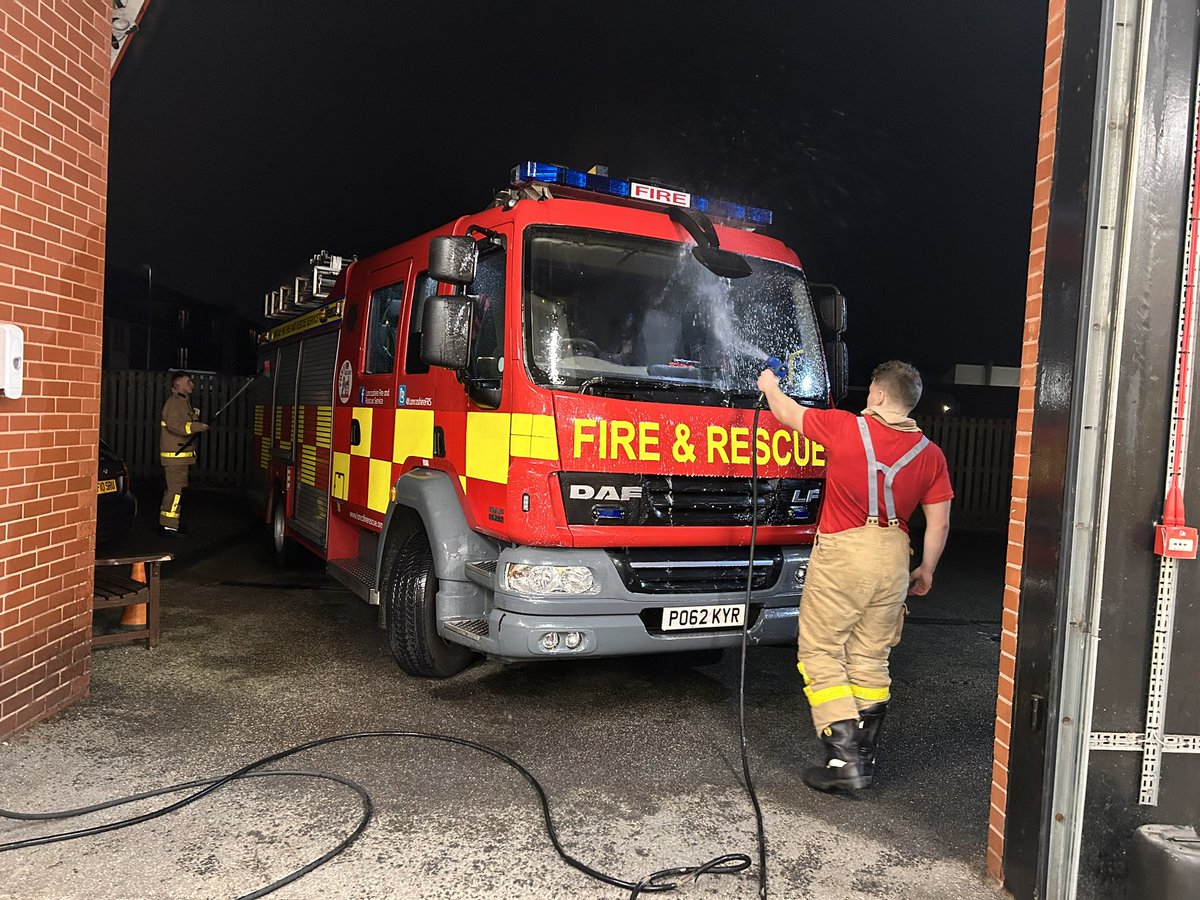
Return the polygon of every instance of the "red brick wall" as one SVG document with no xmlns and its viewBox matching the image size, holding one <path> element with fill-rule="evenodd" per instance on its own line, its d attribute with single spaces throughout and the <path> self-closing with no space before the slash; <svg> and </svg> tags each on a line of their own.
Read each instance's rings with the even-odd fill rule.
<svg viewBox="0 0 1200 900">
<path fill-rule="evenodd" d="M 24 332 L 25 382 L 21 399 L 0 398 L 0 740 L 87 695 L 90 661 L 91 583 L 98 428 L 107 161 L 111 0 L 0 0 L 0 322 L 16 323 Z"/>
<path fill-rule="evenodd" d="M 1056 133 L 1060 71 L 1063 41 L 1065 0 L 1050 0 L 1049 6 L 1040 131 L 1037 155 L 1023 342 L 1008 547 L 1003 608 L 1003 623 L 994 745 L 994 758 L 987 852 L 987 870 L 998 880 L 1003 880 L 1002 865 L 1008 779 L 1008 769 L 1017 640 L 1017 613 L 1019 609 L 1032 429 L 1041 317 L 1042 291 Z"/>
</svg>

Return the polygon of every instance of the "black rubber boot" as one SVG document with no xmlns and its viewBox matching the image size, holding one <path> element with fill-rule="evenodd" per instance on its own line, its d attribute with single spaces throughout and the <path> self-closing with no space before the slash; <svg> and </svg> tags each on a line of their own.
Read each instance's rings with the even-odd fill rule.
<svg viewBox="0 0 1200 900">
<path fill-rule="evenodd" d="M 873 778 L 875 768 L 879 737 L 883 721 L 888 710 L 888 701 L 882 701 L 859 711 L 859 715 L 862 725 L 860 732 L 861 741 L 860 746 L 860 752 L 863 758 L 863 774 Z"/>
<path fill-rule="evenodd" d="M 804 773 L 803 780 L 810 787 L 825 792 L 840 790 L 859 790 L 870 786 L 872 777 L 864 772 L 865 759 L 861 751 L 863 727 L 861 720 L 843 720 L 830 724 L 819 733 L 827 751 L 827 761 L 825 766 L 808 768 Z"/>
</svg>

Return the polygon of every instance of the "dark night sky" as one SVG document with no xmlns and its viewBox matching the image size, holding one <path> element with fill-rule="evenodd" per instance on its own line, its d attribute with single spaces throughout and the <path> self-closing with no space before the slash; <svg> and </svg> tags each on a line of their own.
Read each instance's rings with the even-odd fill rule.
<svg viewBox="0 0 1200 900">
<path fill-rule="evenodd" d="M 879 358 L 909 358 L 933 380 L 954 362 L 1016 364 L 1019 358 L 1045 31 L 1046 0 L 982 4 L 944 0 L 809 2 L 519 2 L 331 3 L 314 0 L 153 0 L 112 84 L 108 266 L 136 271 L 149 262 L 157 282 L 210 302 L 236 306 L 251 317 L 261 311 L 262 294 L 288 277 L 318 249 L 364 256 L 485 205 L 521 159 L 608 166 L 614 175 L 658 178 L 689 190 L 772 208 L 775 234 L 797 250 L 812 281 L 838 283 L 850 302 L 852 377 L 859 382 Z"/>
</svg>

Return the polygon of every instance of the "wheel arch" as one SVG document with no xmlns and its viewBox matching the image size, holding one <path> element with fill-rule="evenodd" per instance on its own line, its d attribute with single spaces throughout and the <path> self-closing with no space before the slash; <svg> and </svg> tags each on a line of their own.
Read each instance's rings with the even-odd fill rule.
<svg viewBox="0 0 1200 900">
<path fill-rule="evenodd" d="M 405 539 L 419 528 L 425 530 L 430 542 L 435 574 L 442 581 L 468 582 L 465 569 L 466 562 L 499 558 L 500 547 L 495 541 L 477 533 L 469 527 L 456 489 L 449 475 L 438 470 L 415 468 L 402 475 L 395 484 L 395 499 L 390 503 L 386 513 L 377 552 L 376 568 L 377 580 L 381 587 L 385 552 L 389 541 Z"/>
</svg>

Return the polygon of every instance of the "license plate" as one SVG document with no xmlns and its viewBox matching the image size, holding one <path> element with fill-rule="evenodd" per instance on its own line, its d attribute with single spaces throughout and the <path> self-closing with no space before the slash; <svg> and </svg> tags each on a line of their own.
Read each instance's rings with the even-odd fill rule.
<svg viewBox="0 0 1200 900">
<path fill-rule="evenodd" d="M 104 480 L 98 481 L 97 488 L 97 493 L 101 494 L 105 493 L 116 492 L 118 488 L 116 480 Z"/>
<path fill-rule="evenodd" d="M 664 631 L 742 627 L 746 608 L 744 604 L 731 604 L 729 605 L 714 605 L 664 608 L 663 612 L 662 627 Z"/>
</svg>

